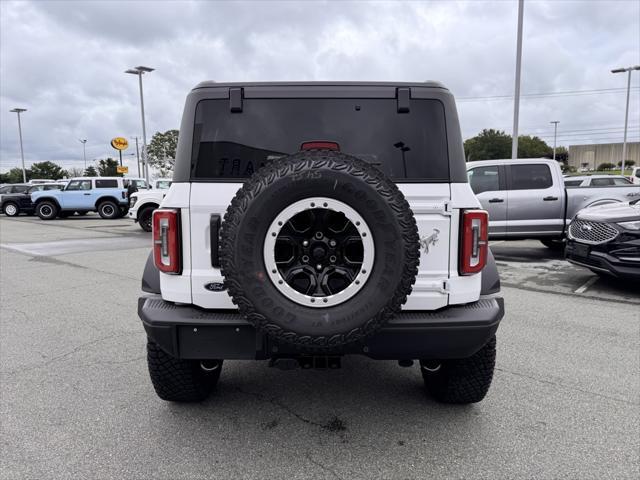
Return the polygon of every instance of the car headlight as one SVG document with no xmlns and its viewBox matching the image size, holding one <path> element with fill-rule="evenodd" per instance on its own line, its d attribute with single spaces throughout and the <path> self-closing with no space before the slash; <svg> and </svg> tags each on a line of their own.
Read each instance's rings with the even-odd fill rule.
<svg viewBox="0 0 640 480">
<path fill-rule="evenodd" d="M 618 225 L 626 229 L 631 230 L 640 230 L 640 220 L 636 220 L 638 221 L 634 221 L 624 222 L 618 223 Z"/>
<path fill-rule="evenodd" d="M 137 200 L 137 196 L 133 195 L 132 195 L 129 200 L 129 206 L 132 207 L 134 206 Z"/>
</svg>

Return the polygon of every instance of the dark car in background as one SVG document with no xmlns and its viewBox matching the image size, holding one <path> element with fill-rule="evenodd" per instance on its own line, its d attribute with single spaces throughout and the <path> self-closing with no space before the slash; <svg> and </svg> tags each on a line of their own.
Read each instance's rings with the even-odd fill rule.
<svg viewBox="0 0 640 480">
<path fill-rule="evenodd" d="M 31 200 L 31 193 L 39 191 L 58 190 L 64 188 L 64 184 L 60 183 L 50 183 L 48 184 L 24 185 L 11 185 L 11 187 L 27 187 L 14 189 L 11 192 L 3 193 L 0 198 L 0 211 L 8 216 L 16 216 L 22 213 L 33 214 L 35 211 L 35 207 Z"/>
<path fill-rule="evenodd" d="M 604 274 L 622 278 L 640 280 L 640 199 L 627 203 L 608 204 L 585 209 L 579 212 L 572 221 L 568 230 L 568 238 L 565 253 L 566 259 L 571 263 L 585 267 L 598 274 Z"/>
</svg>

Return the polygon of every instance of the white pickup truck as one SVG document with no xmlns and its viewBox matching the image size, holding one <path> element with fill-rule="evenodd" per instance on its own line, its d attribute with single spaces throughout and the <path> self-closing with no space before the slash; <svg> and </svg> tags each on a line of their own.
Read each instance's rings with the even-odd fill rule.
<svg viewBox="0 0 640 480">
<path fill-rule="evenodd" d="M 565 189 L 561 168 L 556 161 L 548 159 L 519 159 L 515 160 L 486 160 L 467 163 L 467 173 L 471 187 L 485 210 L 489 212 L 489 235 L 491 239 L 515 240 L 524 239 L 537 239 L 550 248 L 563 248 L 566 228 L 577 212 L 586 207 L 616 202 L 627 202 L 640 198 L 640 185 L 598 186 Z"/>
<path fill-rule="evenodd" d="M 128 217 L 137 222 L 144 231 L 151 232 L 152 228 L 152 218 L 153 212 L 159 207 L 173 181 L 166 179 L 160 179 L 155 181 L 155 188 L 149 190 L 134 192 L 129 199 L 129 206 Z"/>
</svg>

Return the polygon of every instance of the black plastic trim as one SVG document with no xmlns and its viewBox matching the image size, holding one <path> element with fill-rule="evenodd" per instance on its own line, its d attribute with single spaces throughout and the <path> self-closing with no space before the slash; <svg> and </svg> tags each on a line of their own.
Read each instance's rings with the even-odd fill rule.
<svg viewBox="0 0 640 480">
<path fill-rule="evenodd" d="M 151 251 L 148 256 L 145 266 L 142 281 L 142 287 L 141 287 L 144 292 L 156 294 L 161 294 L 160 283 L 160 273 L 155 265 L 153 255 L 153 251 Z"/>
<path fill-rule="evenodd" d="M 498 293 L 501 287 L 500 283 L 500 279 L 495 259 L 490 248 L 489 247 L 487 261 L 485 266 L 481 273 L 482 276 L 481 281 L 481 295 L 488 295 Z"/>
<path fill-rule="evenodd" d="M 212 214 L 210 217 L 210 245 L 211 265 L 216 268 L 220 268 L 219 251 L 219 234 L 221 219 L 221 215 L 217 214 Z"/>
<path fill-rule="evenodd" d="M 504 314 L 503 298 L 495 296 L 486 296 L 474 303 L 446 307 L 436 311 L 402 311 L 389 321 L 379 332 L 362 343 L 350 345 L 331 353 L 338 355 L 351 354 L 361 354 L 377 359 L 424 359 L 465 358 L 472 355 L 486 344 L 495 333 Z M 139 297 L 138 312 L 148 336 L 169 354 L 178 358 L 205 359 L 209 358 L 250 359 L 263 359 L 285 355 L 296 356 L 308 353 L 297 347 L 286 344 L 280 344 L 258 331 L 235 310 L 207 310 L 192 306 L 178 305 L 163 301 L 159 295 Z"/>
<path fill-rule="evenodd" d="M 410 95 L 411 91 L 410 88 L 397 88 L 397 113 L 410 113 Z"/>
<path fill-rule="evenodd" d="M 233 113 L 241 113 L 243 110 L 243 88 L 229 88 L 229 97 L 230 111 Z"/>
</svg>

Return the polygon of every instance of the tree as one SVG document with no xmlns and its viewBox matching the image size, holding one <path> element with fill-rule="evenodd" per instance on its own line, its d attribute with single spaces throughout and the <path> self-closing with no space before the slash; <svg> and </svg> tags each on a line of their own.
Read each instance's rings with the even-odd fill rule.
<svg viewBox="0 0 640 480">
<path fill-rule="evenodd" d="M 567 148 L 561 146 L 556 148 L 556 160 L 560 162 L 562 162 L 566 164 L 568 162 L 568 158 L 569 156 Z M 553 151 L 551 155 L 549 158 L 553 158 Z"/>
<path fill-rule="evenodd" d="M 7 172 L 0 175 L 0 183 L 23 183 L 23 173 L 21 168 L 12 168 Z M 31 177 L 31 171 L 28 169 L 26 169 L 26 174 L 27 182 Z"/>
<path fill-rule="evenodd" d="M 625 163 L 625 169 L 628 167 L 632 167 L 635 165 L 635 161 L 631 160 L 626 160 Z M 616 163 L 620 168 L 622 165 L 622 161 L 620 161 Z"/>
<path fill-rule="evenodd" d="M 100 176 L 123 176 L 117 173 L 117 168 L 119 165 L 118 161 L 110 157 L 105 159 L 100 159 L 98 162 L 98 171 Z"/>
<path fill-rule="evenodd" d="M 490 159 L 500 159 L 511 158 L 512 140 L 512 136 L 507 134 L 503 131 L 491 129 L 484 129 L 480 134 L 465 141 L 464 145 L 467 161 Z M 518 137 L 518 158 L 531 158 L 552 157 L 552 148 L 537 136 L 522 135 Z"/>
<path fill-rule="evenodd" d="M 162 133 L 156 131 L 147 147 L 147 155 L 149 164 L 154 167 L 160 170 L 161 176 L 168 176 L 173 170 L 175 162 L 179 131 L 174 129 Z"/>
<path fill-rule="evenodd" d="M 79 177 L 83 176 L 84 172 L 85 171 L 81 168 L 77 167 L 72 167 L 67 170 L 69 177 Z"/>
<path fill-rule="evenodd" d="M 93 165 L 91 165 L 85 169 L 83 176 L 90 177 L 94 177 L 98 176 L 98 173 L 96 169 Z"/>
<path fill-rule="evenodd" d="M 466 155 L 467 161 L 511 158 L 511 136 L 502 131 L 491 129 L 484 129 L 478 135 L 469 139 L 464 142 L 464 147 Z"/>
<path fill-rule="evenodd" d="M 518 137 L 518 158 L 552 158 L 553 149 L 537 136 L 527 136 L 523 135 Z"/>
<path fill-rule="evenodd" d="M 59 179 L 68 175 L 67 172 L 58 165 L 50 161 L 44 161 L 46 162 L 33 163 L 30 169 L 32 178 L 45 179 L 50 179 L 54 180 Z"/>
<path fill-rule="evenodd" d="M 615 168 L 615 164 L 613 163 L 605 162 L 598 165 L 597 170 L 601 171 L 610 170 Z"/>
</svg>

